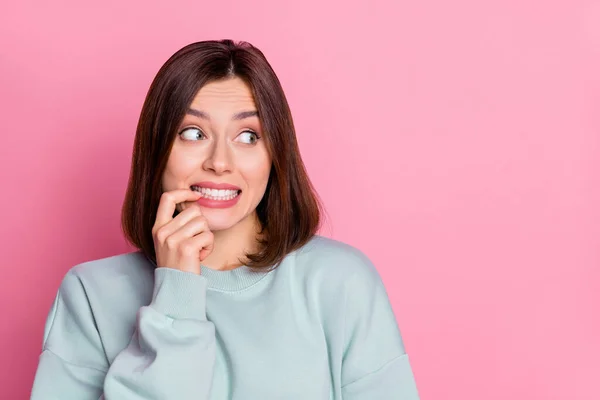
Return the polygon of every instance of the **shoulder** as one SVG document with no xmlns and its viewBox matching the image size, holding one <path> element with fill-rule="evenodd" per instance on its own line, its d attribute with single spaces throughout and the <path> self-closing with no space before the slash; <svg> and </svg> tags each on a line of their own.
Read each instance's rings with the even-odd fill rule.
<svg viewBox="0 0 600 400">
<path fill-rule="evenodd" d="M 304 246 L 295 252 L 286 274 L 296 292 L 302 293 L 308 307 L 319 311 L 314 314 L 319 316 L 321 322 L 332 340 L 343 340 L 364 328 L 366 330 L 370 326 L 385 332 L 395 344 L 399 336 L 394 314 L 384 285 L 377 269 L 365 252 L 350 244 L 321 236 L 315 236 Z M 343 342 L 343 346 L 347 346 L 348 342 Z"/>
<path fill-rule="evenodd" d="M 381 281 L 380 275 L 370 258 L 359 248 L 344 242 L 319 235 L 315 235 L 307 244 L 295 252 L 296 267 L 307 277 L 316 277 L 325 284 L 338 285 L 346 285 L 356 281 L 365 286 L 379 285 Z"/>
<path fill-rule="evenodd" d="M 146 297 L 152 292 L 153 273 L 154 269 L 152 263 L 139 251 L 125 253 L 83 262 L 73 266 L 67 271 L 62 280 L 59 289 L 60 296 L 65 297 L 84 296 L 87 303 L 100 302 L 118 302 L 128 295 L 130 299 L 138 297 Z"/>
<path fill-rule="evenodd" d="M 97 354 L 100 348 L 113 358 L 116 350 L 125 346 L 133 326 L 137 309 L 142 305 L 148 302 L 152 292 L 153 265 L 139 252 L 115 255 L 95 260 L 88 261 L 72 266 L 63 277 L 46 320 L 44 331 L 43 347 L 53 351 L 71 362 L 78 362 L 97 369 L 105 369 L 106 365 L 91 355 Z"/>
<path fill-rule="evenodd" d="M 84 278 L 98 278 L 104 276 L 116 276 L 133 273 L 143 273 L 143 270 L 153 270 L 151 262 L 143 255 L 141 251 L 134 251 L 105 257 L 98 259 L 86 261 L 73 266 L 70 269 L 67 273 L 75 275 Z"/>
</svg>

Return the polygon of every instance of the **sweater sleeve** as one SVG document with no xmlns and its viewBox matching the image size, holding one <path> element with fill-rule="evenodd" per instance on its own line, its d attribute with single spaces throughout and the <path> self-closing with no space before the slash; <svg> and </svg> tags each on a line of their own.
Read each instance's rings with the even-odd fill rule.
<svg viewBox="0 0 600 400">
<path fill-rule="evenodd" d="M 47 318 L 44 333 L 43 346 L 35 376 L 31 396 L 32 400 L 48 400 L 70 398 L 81 400 L 111 400 L 208 399 L 211 387 L 215 354 L 215 326 L 206 319 L 206 280 L 202 276 L 169 268 L 158 268 L 154 271 L 155 281 L 151 303 L 138 309 L 135 332 L 127 347 L 122 350 L 110 364 L 107 359 L 85 289 L 76 273 L 70 270 L 63 280 Z"/>
<path fill-rule="evenodd" d="M 342 362 L 342 399 L 347 400 L 381 399 L 400 400 L 418 400 L 419 396 L 407 353 L 385 288 L 380 276 L 372 263 L 364 254 L 360 252 L 359 256 L 361 268 L 357 268 L 348 283 L 345 299 L 345 317 L 344 350 Z"/>
</svg>

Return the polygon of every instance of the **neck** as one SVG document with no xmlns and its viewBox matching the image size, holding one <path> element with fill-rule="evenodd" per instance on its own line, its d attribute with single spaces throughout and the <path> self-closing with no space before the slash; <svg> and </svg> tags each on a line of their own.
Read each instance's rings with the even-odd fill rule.
<svg viewBox="0 0 600 400">
<path fill-rule="evenodd" d="M 250 215 L 230 228 L 223 230 L 213 231 L 214 237 L 214 244 L 213 251 L 201 262 L 203 266 L 216 270 L 228 270 L 236 268 L 243 265 L 239 260 L 245 261 L 245 253 L 250 253 L 258 250 L 258 244 L 257 240 L 260 227 L 260 223 L 255 212 Z"/>
</svg>

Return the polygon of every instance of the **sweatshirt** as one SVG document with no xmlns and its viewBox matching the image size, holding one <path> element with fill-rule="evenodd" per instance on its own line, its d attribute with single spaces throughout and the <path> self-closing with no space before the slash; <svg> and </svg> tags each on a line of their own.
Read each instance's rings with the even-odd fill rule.
<svg viewBox="0 0 600 400">
<path fill-rule="evenodd" d="M 246 266 L 220 272 L 202 265 L 200 275 L 171 268 L 158 267 L 140 251 L 84 262 L 70 268 L 63 278 L 46 320 L 42 347 L 31 393 L 31 400 L 71 399 L 76 400 L 225 400 L 379 400 L 418 400 L 419 396 L 405 347 L 383 283 L 374 265 L 364 253 L 351 245 L 315 234 L 303 247 L 287 254 L 279 266 L 268 272 L 258 272 Z"/>
</svg>

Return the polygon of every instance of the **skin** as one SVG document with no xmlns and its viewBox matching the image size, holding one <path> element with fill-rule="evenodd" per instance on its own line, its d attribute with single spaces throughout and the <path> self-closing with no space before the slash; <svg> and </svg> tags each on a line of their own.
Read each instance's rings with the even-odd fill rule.
<svg viewBox="0 0 600 400">
<path fill-rule="evenodd" d="M 240 266 L 239 258 L 243 258 L 244 252 L 256 250 L 259 224 L 255 209 L 265 194 L 272 162 L 265 143 L 259 117 L 250 115 L 238 120 L 232 117 L 237 113 L 257 110 L 250 87 L 239 77 L 207 83 L 199 91 L 190 105 L 190 109 L 201 111 L 204 117 L 188 113 L 180 125 L 162 179 L 163 192 L 153 231 L 158 266 L 172 267 L 200 274 L 200 262 L 207 267 L 219 270 L 231 269 Z M 204 181 L 233 184 L 242 190 L 237 204 L 228 208 L 213 208 L 200 206 L 196 201 L 201 196 L 190 190 L 190 185 Z M 172 214 L 176 208 L 181 212 L 173 219 Z"/>
</svg>

